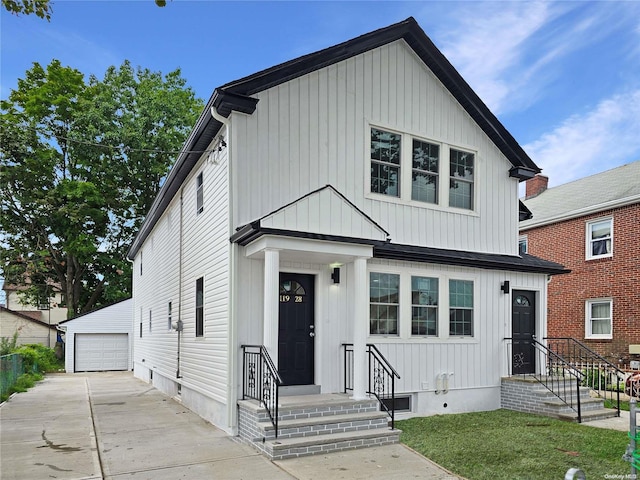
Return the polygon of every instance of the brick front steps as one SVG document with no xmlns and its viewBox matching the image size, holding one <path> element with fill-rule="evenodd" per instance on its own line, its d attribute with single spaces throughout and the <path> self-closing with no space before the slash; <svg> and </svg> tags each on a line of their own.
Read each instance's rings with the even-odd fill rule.
<svg viewBox="0 0 640 480">
<path fill-rule="evenodd" d="M 535 379 L 529 376 L 502 377 L 501 390 L 501 408 L 542 415 L 563 420 L 576 422 L 578 417 L 576 412 L 564 402 Z M 617 416 L 616 410 L 604 408 L 604 401 L 600 398 L 591 398 L 590 389 L 586 387 L 579 387 L 582 422 L 611 418 Z M 572 380 L 572 385 L 566 389 L 575 397 L 575 388 Z"/>
<path fill-rule="evenodd" d="M 389 428 L 387 414 L 379 411 L 379 406 L 377 400 L 367 400 L 355 401 L 342 394 L 331 394 L 282 397 L 279 408 L 278 439 L 275 438 L 275 431 L 265 409 L 253 400 L 238 401 L 239 413 L 239 437 L 251 444 L 270 458 L 276 460 L 307 455 L 388 444 L 398 443 L 400 431 Z"/>
</svg>

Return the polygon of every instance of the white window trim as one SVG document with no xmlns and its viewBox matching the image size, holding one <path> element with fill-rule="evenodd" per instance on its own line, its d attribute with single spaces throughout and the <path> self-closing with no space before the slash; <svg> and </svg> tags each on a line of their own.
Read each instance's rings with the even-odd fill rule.
<svg viewBox="0 0 640 480">
<path fill-rule="evenodd" d="M 585 225 L 585 256 L 586 260 L 591 260 L 604 258 L 608 258 L 613 256 L 614 246 L 614 224 L 613 217 L 603 217 L 601 218 L 595 219 L 587 221 Z M 591 240 L 591 225 L 598 223 L 604 222 L 605 221 L 610 221 L 610 235 L 611 247 L 610 252 L 605 254 L 599 255 L 592 255 Z"/>
<path fill-rule="evenodd" d="M 428 209 L 439 210 L 474 216 L 479 216 L 477 211 L 479 176 L 479 171 L 478 167 L 479 157 L 478 151 L 474 147 L 457 144 L 452 144 L 407 131 L 403 131 L 376 123 L 365 122 L 365 128 L 366 136 L 364 158 L 366 165 L 364 169 L 365 175 L 365 198 Z M 399 168 L 400 172 L 399 186 L 400 190 L 399 196 L 387 195 L 371 191 L 371 128 L 373 128 L 401 135 L 401 156 Z M 429 203 L 412 199 L 411 179 L 412 171 L 412 139 L 438 145 L 440 150 L 437 197 L 440 203 Z M 472 198 L 473 209 L 469 209 L 449 206 L 450 154 L 452 148 L 456 150 L 474 154 L 474 174 Z"/>
<path fill-rule="evenodd" d="M 585 301 L 585 339 L 613 339 L 613 309 L 614 307 L 612 298 L 598 298 L 596 299 L 589 299 Z M 609 303 L 610 307 L 610 322 L 611 328 L 609 334 L 593 334 L 591 330 L 592 326 L 591 311 L 591 305 L 595 303 Z"/>
<path fill-rule="evenodd" d="M 368 328 L 367 333 L 369 341 L 377 343 L 419 343 L 440 344 L 444 343 L 469 344 L 479 344 L 477 328 L 478 324 L 479 300 L 479 280 L 476 274 L 469 273 L 436 271 L 412 268 L 404 268 L 378 264 L 369 264 L 367 270 L 367 294 L 369 295 L 370 272 L 396 274 L 400 275 L 398 335 L 388 335 L 370 334 Z M 412 306 L 411 291 L 411 276 L 420 276 L 438 279 L 439 287 L 438 314 L 437 326 L 438 336 L 425 336 L 411 335 L 411 310 Z M 459 280 L 472 281 L 474 299 L 473 312 L 473 336 L 453 336 L 449 334 L 449 280 Z M 368 311 L 369 301 L 366 306 Z"/>
<path fill-rule="evenodd" d="M 526 235 L 520 235 L 518 238 L 518 245 L 517 250 L 519 255 L 521 253 L 520 248 L 520 243 L 523 242 L 525 243 L 525 247 L 524 252 L 528 254 L 528 236 Z"/>
</svg>

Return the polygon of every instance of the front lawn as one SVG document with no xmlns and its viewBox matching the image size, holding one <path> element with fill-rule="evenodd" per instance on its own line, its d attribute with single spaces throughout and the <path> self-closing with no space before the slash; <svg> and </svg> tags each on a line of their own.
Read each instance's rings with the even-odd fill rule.
<svg viewBox="0 0 640 480">
<path fill-rule="evenodd" d="M 506 410 L 464 414 L 440 415 L 416 418 L 396 422 L 397 428 L 402 429 L 401 442 L 449 470 L 470 480 L 497 479 L 514 480 L 518 479 L 535 480 L 563 479 L 568 469 L 574 467 L 582 469 L 588 479 L 619 478 L 611 475 L 625 475 L 630 473 L 630 464 L 621 459 L 630 440 L 626 432 L 609 430 Z"/>
</svg>

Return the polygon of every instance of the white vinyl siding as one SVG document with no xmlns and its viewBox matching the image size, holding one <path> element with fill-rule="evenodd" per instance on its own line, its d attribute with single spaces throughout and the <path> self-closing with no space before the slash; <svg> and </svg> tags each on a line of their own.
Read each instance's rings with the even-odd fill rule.
<svg viewBox="0 0 640 480">
<path fill-rule="evenodd" d="M 191 400 L 195 394 L 213 399 L 220 409 L 215 415 L 224 415 L 228 394 L 229 334 L 229 266 L 230 250 L 228 162 L 228 148 L 220 153 L 218 165 L 208 162 L 205 155 L 184 183 L 183 198 L 177 193 L 144 243 L 145 275 L 134 279 L 134 298 L 137 312 L 142 306 L 145 311 L 166 312 L 171 301 L 171 320 L 174 324 L 181 320 L 184 328 L 181 334 L 179 371 L 184 403 L 197 412 L 200 400 Z M 169 319 L 155 314 L 153 320 L 162 322 L 152 336 L 145 335 L 140 339 L 136 334 L 135 359 L 136 376 L 149 380 L 145 370 L 154 367 L 154 384 L 162 378 L 175 382 L 178 368 L 178 332 L 169 326 Z M 206 276 L 203 309 L 203 331 L 207 336 L 196 338 L 196 279 Z M 202 201 L 206 208 L 198 215 L 193 214 L 198 211 L 197 177 L 200 173 L 207 182 L 207 188 L 202 188 Z M 212 422 L 214 413 L 207 412 L 202 414 Z"/>
<path fill-rule="evenodd" d="M 387 231 L 395 243 L 421 245 L 442 248 L 517 255 L 517 232 L 518 224 L 517 179 L 508 177 L 511 165 L 445 88 L 402 41 L 397 41 L 308 74 L 254 95 L 259 101 L 253 115 L 231 113 L 234 166 L 232 174 L 235 195 L 232 224 L 236 227 L 252 222 L 329 183 Z M 413 138 L 474 154 L 473 211 L 424 202 L 411 199 L 411 151 Z M 400 182 L 401 198 L 371 193 L 371 127 L 402 134 L 408 140 L 401 154 L 408 159 L 399 174 L 409 182 Z M 342 221 L 338 212 L 321 205 L 311 205 L 321 211 L 316 215 Z M 448 203 L 449 174 L 440 168 L 439 192 L 445 192 Z M 449 152 L 441 148 L 439 165 L 449 165 Z M 296 230 L 304 231 L 302 223 Z"/>
</svg>

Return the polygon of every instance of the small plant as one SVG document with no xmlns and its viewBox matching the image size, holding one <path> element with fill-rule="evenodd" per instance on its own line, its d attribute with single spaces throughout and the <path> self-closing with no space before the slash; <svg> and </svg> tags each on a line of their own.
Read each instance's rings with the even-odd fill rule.
<svg viewBox="0 0 640 480">
<path fill-rule="evenodd" d="M 28 389 L 33 387 L 37 381 L 43 380 L 43 375 L 39 373 L 26 373 L 18 377 L 15 384 L 9 388 L 8 392 L 0 396 L 0 402 L 4 402 L 14 393 L 19 393 L 26 392 Z"/>
<path fill-rule="evenodd" d="M 13 335 L 11 339 L 4 337 L 0 338 L 0 355 L 7 355 L 14 352 L 17 347 L 17 342 L 19 334 L 19 330 L 16 330 Z"/>
</svg>

